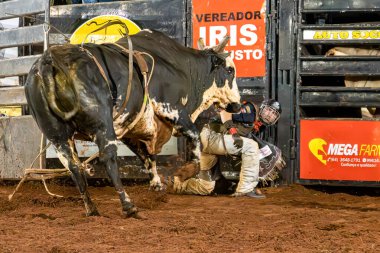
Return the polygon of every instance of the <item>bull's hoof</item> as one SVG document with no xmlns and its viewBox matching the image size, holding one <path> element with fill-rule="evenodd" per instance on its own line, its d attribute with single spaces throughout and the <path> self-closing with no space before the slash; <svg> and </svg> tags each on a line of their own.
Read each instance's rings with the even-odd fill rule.
<svg viewBox="0 0 380 253">
<path fill-rule="evenodd" d="M 149 190 L 158 192 L 161 191 L 165 191 L 165 188 L 163 184 L 154 184 L 156 185 L 151 185 L 149 186 Z"/>
<path fill-rule="evenodd" d="M 158 176 L 154 176 L 150 182 L 149 190 L 154 191 L 162 191 L 164 190 L 163 181 L 162 182 L 161 177 L 159 174 Z"/>
<path fill-rule="evenodd" d="M 123 211 L 123 214 L 124 218 L 129 218 L 142 219 L 146 219 L 146 217 L 140 215 L 138 211 L 137 207 L 133 207 L 127 210 L 128 211 Z"/>
<path fill-rule="evenodd" d="M 100 216 L 100 212 L 99 214 L 98 210 L 94 209 L 96 210 L 92 210 L 91 212 L 87 212 L 86 215 L 87 217 L 94 216 Z"/>
</svg>

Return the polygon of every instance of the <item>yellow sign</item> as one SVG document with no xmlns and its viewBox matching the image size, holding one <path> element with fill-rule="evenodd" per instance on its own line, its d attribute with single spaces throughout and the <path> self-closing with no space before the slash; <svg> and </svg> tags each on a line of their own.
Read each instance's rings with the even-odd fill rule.
<svg viewBox="0 0 380 253">
<path fill-rule="evenodd" d="M 304 30 L 303 33 L 303 39 L 306 40 L 376 40 L 380 39 L 380 30 Z"/>
<path fill-rule="evenodd" d="M 12 116 L 21 116 L 22 114 L 22 110 L 21 106 L 3 106 L 5 107 L 0 107 L 0 115 L 4 114 L 3 115 L 11 117 Z"/>
<path fill-rule="evenodd" d="M 91 19 L 86 22 L 76 29 L 72 35 L 70 39 L 70 44 L 94 43 L 99 44 L 107 42 L 111 43 L 116 41 L 128 34 L 130 35 L 138 33 L 141 29 L 132 21 L 124 17 L 116 15 L 102 15 Z"/>
</svg>

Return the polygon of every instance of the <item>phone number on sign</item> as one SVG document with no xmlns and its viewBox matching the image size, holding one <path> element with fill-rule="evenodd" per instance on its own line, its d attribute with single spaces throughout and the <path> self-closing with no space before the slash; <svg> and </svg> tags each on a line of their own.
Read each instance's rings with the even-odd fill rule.
<svg viewBox="0 0 380 253">
<path fill-rule="evenodd" d="M 359 158 L 340 158 L 340 162 L 361 162 L 361 159 Z"/>
</svg>

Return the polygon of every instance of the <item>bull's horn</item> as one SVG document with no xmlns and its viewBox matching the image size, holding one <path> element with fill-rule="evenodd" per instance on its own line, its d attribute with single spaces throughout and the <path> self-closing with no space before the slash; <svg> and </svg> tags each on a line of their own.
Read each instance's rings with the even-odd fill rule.
<svg viewBox="0 0 380 253">
<path fill-rule="evenodd" d="M 222 53 L 230 38 L 230 36 L 226 35 L 219 44 L 214 47 L 213 46 L 213 50 L 217 53 Z"/>
<path fill-rule="evenodd" d="M 204 40 L 201 36 L 198 40 L 197 45 L 199 50 L 204 50 L 205 49 L 205 45 Z"/>
</svg>

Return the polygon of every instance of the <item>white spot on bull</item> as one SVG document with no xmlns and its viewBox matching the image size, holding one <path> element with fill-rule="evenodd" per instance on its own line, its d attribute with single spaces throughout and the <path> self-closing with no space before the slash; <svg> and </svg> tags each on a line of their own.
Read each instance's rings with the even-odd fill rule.
<svg viewBox="0 0 380 253">
<path fill-rule="evenodd" d="M 122 114 L 113 122 L 114 128 L 116 134 L 118 139 L 124 136 L 128 135 L 133 137 L 132 135 L 136 135 L 142 136 L 148 138 L 156 135 L 155 132 L 157 127 L 154 121 L 154 113 L 153 106 L 150 100 L 146 107 L 145 111 L 138 122 L 134 126 L 130 126 L 131 119 L 128 117 L 129 113 Z M 128 128 L 132 127 L 129 132 L 127 128 Z M 115 115 L 117 112 L 114 111 Z"/>
<path fill-rule="evenodd" d="M 122 114 L 113 121 L 113 124 L 116 135 L 119 136 L 124 131 L 125 127 L 125 123 L 129 115 L 128 111 L 127 113 Z M 114 107 L 113 115 L 114 117 L 117 113 L 117 109 L 116 111 Z"/>
<path fill-rule="evenodd" d="M 144 29 L 141 31 L 149 32 L 150 33 L 154 33 L 149 29 Z"/>
<path fill-rule="evenodd" d="M 57 155 L 59 159 L 63 165 L 66 169 L 69 169 L 69 165 L 67 164 L 69 164 L 67 159 L 65 158 L 63 153 L 57 150 L 56 151 Z"/>
<path fill-rule="evenodd" d="M 125 199 L 127 202 L 131 202 L 131 200 L 129 196 L 125 191 L 125 190 L 121 191 L 118 191 L 118 193 L 120 196 L 125 195 Z"/>
<path fill-rule="evenodd" d="M 227 79 L 225 81 L 225 86 L 218 88 L 216 84 L 215 79 L 212 86 L 203 93 L 202 98 L 202 102 L 200 106 L 191 114 L 191 119 L 194 123 L 200 113 L 207 109 L 214 103 L 219 103 L 221 107 L 226 107 L 230 103 L 240 103 L 240 96 L 238 86 L 235 78 L 232 81 L 232 86 L 230 89 L 229 83 Z M 226 57 L 226 67 L 233 67 L 235 71 L 235 75 L 236 77 L 236 70 L 235 65 L 231 57 Z"/>
<path fill-rule="evenodd" d="M 188 100 L 188 96 L 184 97 L 182 97 L 181 100 L 182 105 L 185 106 L 187 104 Z"/>
<path fill-rule="evenodd" d="M 147 104 L 145 112 L 141 118 L 131 130 L 131 133 L 135 133 L 142 134 L 147 137 L 148 136 L 156 136 L 155 132 L 157 128 L 156 124 L 154 121 L 154 110 L 151 101 Z"/>
<path fill-rule="evenodd" d="M 208 109 L 213 103 L 220 103 L 220 106 L 224 108 L 225 107 L 230 103 L 240 103 L 240 96 L 236 81 L 234 78 L 232 88 L 229 87 L 229 85 L 228 80 L 225 81 L 225 85 L 223 87 L 219 88 L 217 86 L 214 79 L 213 85 L 207 90 L 203 93 L 201 105 L 191 114 L 191 118 L 192 122 L 196 122 L 195 121 L 201 112 Z"/>
<path fill-rule="evenodd" d="M 150 181 L 150 188 L 153 189 L 158 190 L 162 190 L 162 186 L 160 178 L 157 172 L 156 161 L 150 161 L 150 172 L 152 175 L 153 176 L 151 180 Z"/>
<path fill-rule="evenodd" d="M 153 109 L 154 107 L 154 112 L 159 116 L 165 118 L 167 118 L 175 122 L 179 119 L 179 110 L 172 107 L 170 103 L 165 103 L 157 102 L 153 99 L 152 98 Z"/>
<path fill-rule="evenodd" d="M 105 144 L 105 148 L 111 145 L 113 145 L 117 146 L 117 141 L 115 140 L 111 141 L 108 141 L 106 145 Z"/>
<path fill-rule="evenodd" d="M 199 161 L 201 154 L 200 144 L 198 142 L 197 145 L 193 151 L 192 151 L 194 155 Z"/>
</svg>

